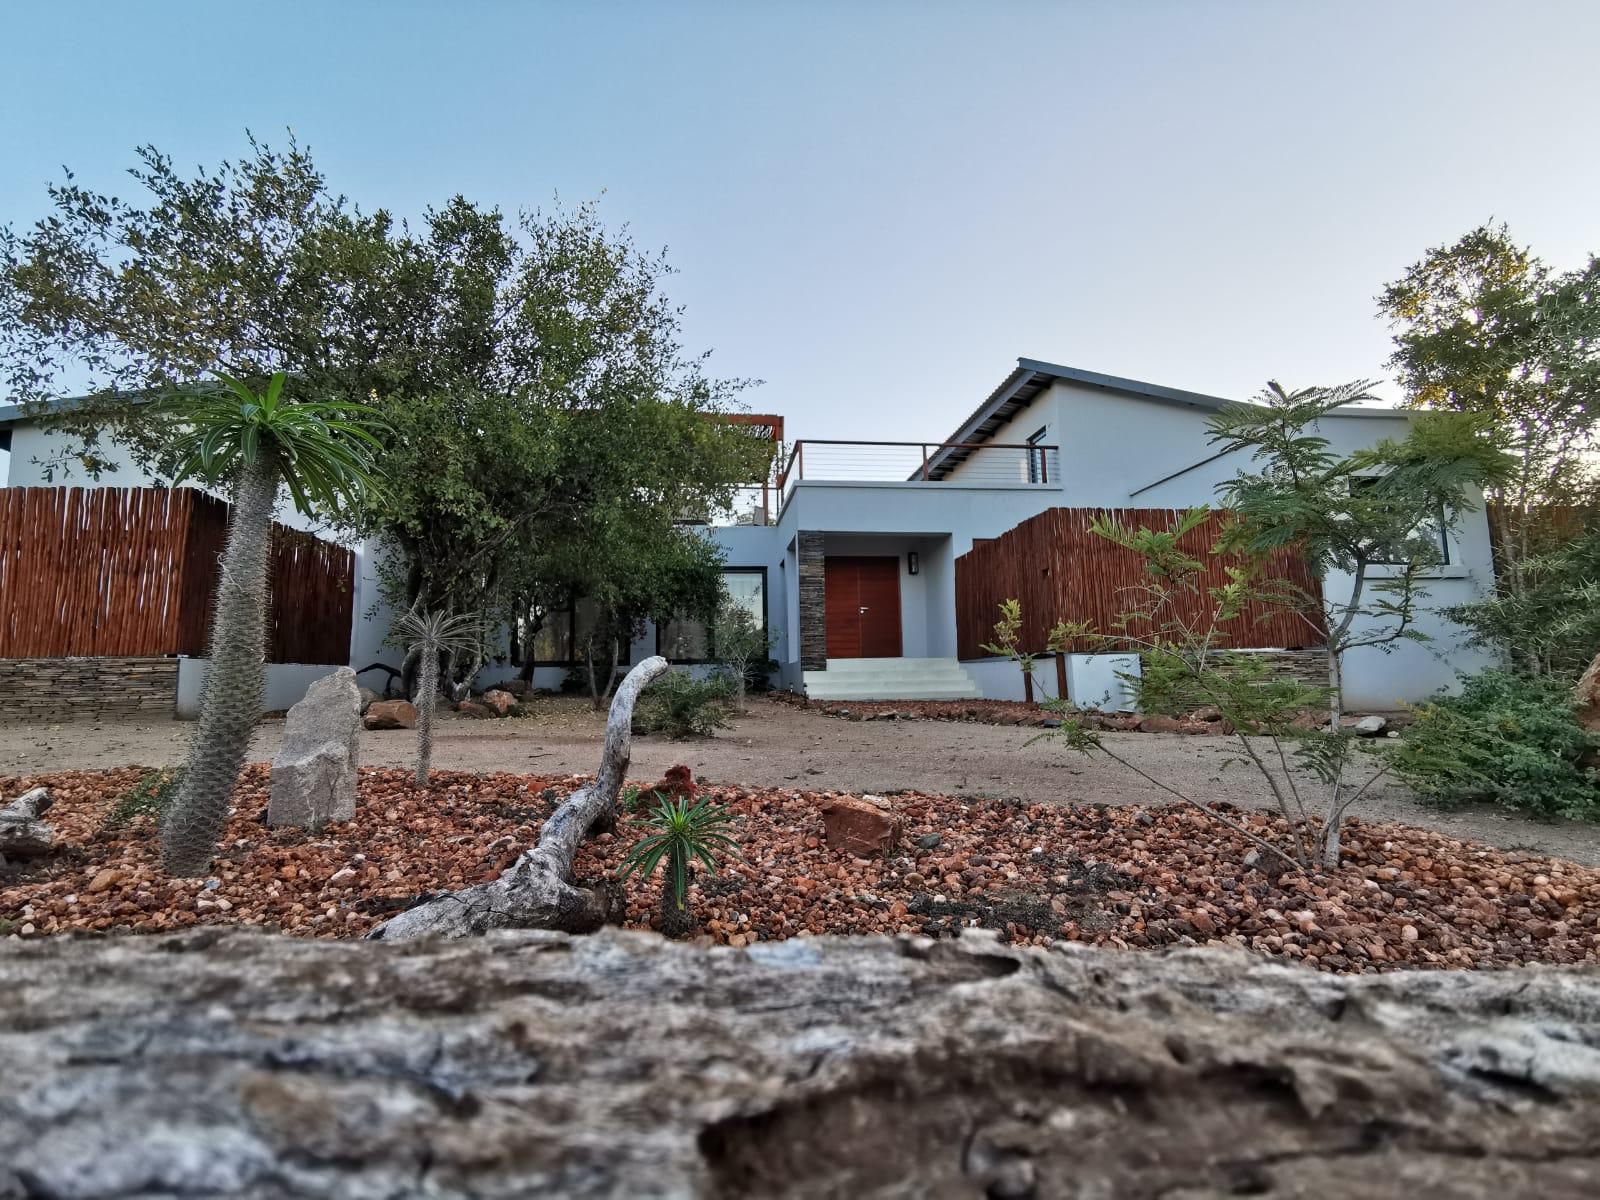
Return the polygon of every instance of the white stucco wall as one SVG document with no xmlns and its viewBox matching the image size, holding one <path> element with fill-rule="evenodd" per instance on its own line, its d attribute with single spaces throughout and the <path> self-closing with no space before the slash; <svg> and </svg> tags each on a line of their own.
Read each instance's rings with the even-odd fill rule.
<svg viewBox="0 0 1600 1200">
<path fill-rule="evenodd" d="M 267 711 L 286 710 L 305 696 L 307 690 L 312 683 L 336 671 L 337 666 L 313 664 L 267 664 L 262 700 L 263 709 Z M 195 719 L 198 715 L 200 700 L 210 665 L 209 660 L 200 658 L 179 658 L 176 715 L 181 719 Z M 362 679 L 363 685 L 372 686 L 372 679 Z"/>
</svg>

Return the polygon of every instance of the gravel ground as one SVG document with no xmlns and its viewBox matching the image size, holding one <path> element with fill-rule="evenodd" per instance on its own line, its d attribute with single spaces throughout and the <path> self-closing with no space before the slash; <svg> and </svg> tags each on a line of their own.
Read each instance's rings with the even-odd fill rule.
<svg viewBox="0 0 1600 1200">
<path fill-rule="evenodd" d="M 669 765 L 687 763 L 699 777 L 721 784 L 858 792 L 920 792 L 1019 798 L 1030 803 L 1162 804 L 1171 798 L 1113 761 L 1083 755 L 1046 741 L 1027 745 L 1039 730 L 943 721 L 849 721 L 758 699 L 749 712 L 711 740 L 680 743 L 654 737 L 634 739 L 633 776 L 661 776 Z M 596 766 L 604 719 L 581 700 L 540 699 L 528 720 L 473 721 L 442 713 L 434 764 L 442 769 L 542 774 L 592 773 Z M 192 725 L 173 721 L 146 723 L 111 721 L 0 726 L 0 775 L 137 765 L 157 766 L 180 762 Z M 1352 812 L 1369 820 L 1407 823 L 1494 845 L 1600 865 L 1600 826 L 1567 822 L 1539 822 L 1490 808 L 1444 812 L 1419 804 L 1399 785 L 1378 786 Z M 1251 806 L 1270 805 L 1270 794 L 1251 768 L 1228 763 L 1238 753 L 1230 738 L 1130 733 L 1105 735 L 1107 743 L 1142 769 L 1201 799 Z M 363 739 L 362 762 L 377 766 L 408 766 L 414 759 L 414 733 L 402 730 L 367 732 Z M 282 722 L 267 721 L 258 732 L 253 757 L 268 760 L 277 747 Z"/>
<path fill-rule="evenodd" d="M 882 852 L 863 859 L 831 841 L 824 818 L 827 795 L 794 789 L 729 786 L 703 790 L 729 810 L 738 854 L 692 884 L 691 908 L 705 937 L 737 947 L 804 934 L 917 933 L 944 937 L 980 923 L 1010 940 L 1040 943 L 1059 938 L 1131 949 L 1220 940 L 1334 972 L 1593 962 L 1600 956 L 1600 870 L 1516 851 L 1502 852 L 1410 826 L 1349 822 L 1342 868 L 1310 875 L 1287 870 L 1243 836 L 1181 805 L 1097 807 L 897 793 L 891 806 L 902 833 Z M 112 829 L 106 815 L 138 776 L 138 768 L 43 775 L 6 781 L 11 787 L 50 786 L 60 847 L 54 855 L 0 867 L 0 937 L 24 939 L 78 930 L 148 932 L 194 925 L 245 924 L 313 936 L 358 936 L 419 897 L 493 878 L 536 838 L 543 820 L 579 783 L 578 777 L 437 772 L 429 789 L 415 788 L 406 770 L 366 768 L 361 775 L 355 819 L 316 831 L 263 827 L 268 772 L 259 764 L 247 771 L 208 879 L 173 879 L 159 870 L 154 823 L 147 815 Z M 626 823 L 583 844 L 572 866 L 578 880 L 613 879 L 638 828 Z M 634 876 L 622 883 L 626 924 L 641 929 L 657 919 L 661 881 Z M 1258 838 L 1275 838 L 1273 817 L 1240 813 Z"/>
</svg>

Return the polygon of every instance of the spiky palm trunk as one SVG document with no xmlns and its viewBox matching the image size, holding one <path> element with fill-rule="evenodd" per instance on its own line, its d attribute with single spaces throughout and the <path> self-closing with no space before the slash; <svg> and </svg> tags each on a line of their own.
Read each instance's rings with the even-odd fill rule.
<svg viewBox="0 0 1600 1200">
<path fill-rule="evenodd" d="M 433 743 L 433 723 L 439 686 L 439 647 L 432 643 L 424 643 L 420 653 L 418 691 L 416 697 L 418 752 L 415 786 L 426 788 L 429 784 Z"/>
<path fill-rule="evenodd" d="M 245 463 L 236 479 L 226 547 L 222 559 L 209 647 L 210 662 L 199 719 L 187 759 L 183 781 L 162 821 L 162 861 L 169 874 L 182 877 L 201 875 L 208 866 L 227 821 L 232 796 L 259 716 L 264 678 L 264 646 L 271 526 L 279 473 L 270 456 Z"/>
<path fill-rule="evenodd" d="M 676 939 L 687 935 L 693 927 L 693 920 L 688 906 L 689 902 L 687 879 L 682 904 L 679 904 L 672 881 L 675 875 L 673 863 L 669 860 L 665 867 L 666 877 L 663 882 L 660 906 L 660 932 L 665 936 Z"/>
</svg>

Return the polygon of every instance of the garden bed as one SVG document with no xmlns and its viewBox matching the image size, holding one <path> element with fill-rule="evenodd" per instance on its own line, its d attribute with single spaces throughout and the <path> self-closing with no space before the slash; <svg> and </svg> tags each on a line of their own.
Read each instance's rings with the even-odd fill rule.
<svg viewBox="0 0 1600 1200">
<path fill-rule="evenodd" d="M 819 795 L 788 789 L 707 788 L 705 793 L 731 807 L 744 857 L 695 887 L 694 906 L 706 937 L 733 945 L 806 934 L 878 932 L 947 935 L 974 923 L 998 929 L 1010 940 L 1040 942 L 1062 938 L 1127 948 L 1222 940 L 1333 971 L 1600 961 L 1600 871 L 1555 859 L 1496 849 L 1405 826 L 1348 822 L 1346 865 L 1336 873 L 1272 875 L 1246 840 L 1184 807 L 1038 805 L 907 793 L 888 797 L 906 827 L 897 849 L 879 859 L 857 859 L 825 845 Z M 141 776 L 139 768 L 29 776 L 0 782 L 5 796 L 40 783 L 52 788 L 56 803 L 49 814 L 64 847 L 48 859 L 10 865 L 0 877 L 0 932 L 28 937 L 72 931 L 142 932 L 212 924 L 252 924 L 310 936 L 357 937 L 418 898 L 490 878 L 533 841 L 545 816 L 582 781 L 578 778 L 441 772 L 432 790 L 417 789 L 400 769 L 363 769 L 357 820 L 315 833 L 265 828 L 266 770 L 249 767 L 211 880 L 171 880 L 160 873 L 150 817 L 113 832 L 101 829 L 108 811 Z M 577 877 L 593 881 L 616 872 L 628 841 L 605 834 L 587 844 L 576 861 Z M 628 880 L 628 925 L 647 928 L 655 913 L 658 883 Z M 1269 813 L 1233 811 L 1260 834 L 1273 835 Z"/>
</svg>

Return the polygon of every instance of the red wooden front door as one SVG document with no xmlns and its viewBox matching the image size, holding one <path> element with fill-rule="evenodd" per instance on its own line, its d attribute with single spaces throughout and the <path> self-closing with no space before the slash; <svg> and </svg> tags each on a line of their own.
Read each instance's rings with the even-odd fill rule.
<svg viewBox="0 0 1600 1200">
<path fill-rule="evenodd" d="M 827 556 L 825 563 L 825 597 L 828 658 L 859 658 L 900 657 L 902 653 L 898 557 L 851 557 Z"/>
</svg>

